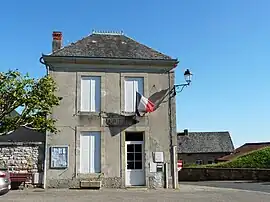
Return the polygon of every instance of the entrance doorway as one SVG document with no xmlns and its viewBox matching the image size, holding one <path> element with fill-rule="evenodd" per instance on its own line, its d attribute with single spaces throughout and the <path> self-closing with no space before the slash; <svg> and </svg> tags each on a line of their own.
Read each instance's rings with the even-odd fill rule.
<svg viewBox="0 0 270 202">
<path fill-rule="evenodd" d="M 144 155 L 144 133 L 142 132 L 126 132 L 125 137 L 126 167 L 126 178 L 125 183 L 126 181 L 126 186 L 140 186 L 145 185 L 145 176 Z"/>
</svg>

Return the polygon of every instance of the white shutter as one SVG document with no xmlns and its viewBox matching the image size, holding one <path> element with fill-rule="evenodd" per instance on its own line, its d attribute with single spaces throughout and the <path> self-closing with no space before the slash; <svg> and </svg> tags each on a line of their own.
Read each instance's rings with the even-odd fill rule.
<svg viewBox="0 0 270 202">
<path fill-rule="evenodd" d="M 85 133 L 81 134 L 80 139 L 80 173 L 89 173 L 89 162 L 90 164 L 89 160 L 90 158 L 89 147 L 89 143 L 87 134 L 83 134 Z"/>
<path fill-rule="evenodd" d="M 90 111 L 90 81 L 87 77 L 81 79 L 81 111 Z"/>
<path fill-rule="evenodd" d="M 95 104 L 96 100 L 96 80 L 92 79 L 90 81 L 90 112 L 95 112 L 96 110 Z"/>
<path fill-rule="evenodd" d="M 125 111 L 128 112 L 135 112 L 136 102 L 136 92 L 138 92 L 142 94 L 142 95 L 144 94 L 143 87 L 144 89 L 143 78 L 126 78 L 125 81 Z"/>
<path fill-rule="evenodd" d="M 81 111 L 84 112 L 99 112 L 100 110 L 100 94 L 101 96 L 100 90 L 101 92 L 100 85 L 100 77 L 83 77 L 81 81 Z"/>
<path fill-rule="evenodd" d="M 141 93 L 138 91 L 139 83 L 138 85 L 138 80 L 134 80 L 133 83 L 133 101 L 132 106 L 133 104 L 132 108 L 133 106 L 133 112 L 135 112 L 136 108 L 135 110 L 136 106 L 136 92 L 137 92 Z"/>
<path fill-rule="evenodd" d="M 101 171 L 101 151 L 100 136 L 100 132 L 84 132 L 81 134 L 80 145 L 80 173 L 100 173 Z"/>
<path fill-rule="evenodd" d="M 125 110 L 123 111 L 128 112 L 134 112 L 134 107 L 133 109 L 134 103 L 133 105 L 134 96 L 134 92 L 133 85 L 134 87 L 133 81 L 127 80 L 125 80 Z"/>
</svg>

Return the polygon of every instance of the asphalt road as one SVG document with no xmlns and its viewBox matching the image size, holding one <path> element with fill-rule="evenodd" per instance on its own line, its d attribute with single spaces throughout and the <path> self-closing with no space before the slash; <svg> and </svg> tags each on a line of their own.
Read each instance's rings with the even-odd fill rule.
<svg viewBox="0 0 270 202">
<path fill-rule="evenodd" d="M 51 189 L 45 191 L 41 190 L 21 190 L 11 191 L 7 194 L 0 197 L 0 201 L 9 202 L 41 202 L 45 201 L 50 202 L 57 202 L 62 201 L 67 202 L 71 202 L 108 201 L 113 202 L 117 201 L 121 202 L 125 201 L 132 202 L 138 201 L 155 202 L 175 201 L 178 202 L 270 202 L 270 193 L 254 192 L 241 190 L 207 187 L 203 186 L 187 185 L 181 185 L 179 190 L 167 190 L 163 189 L 159 190 L 130 190 L 104 189 L 96 191 L 84 190 Z"/>
<path fill-rule="evenodd" d="M 202 181 L 198 182 L 180 182 L 180 187 L 182 184 L 186 185 L 190 185 L 205 186 L 210 187 L 227 188 L 238 189 L 243 190 L 256 191 L 270 193 L 270 182 L 261 182 L 243 181 Z"/>
</svg>

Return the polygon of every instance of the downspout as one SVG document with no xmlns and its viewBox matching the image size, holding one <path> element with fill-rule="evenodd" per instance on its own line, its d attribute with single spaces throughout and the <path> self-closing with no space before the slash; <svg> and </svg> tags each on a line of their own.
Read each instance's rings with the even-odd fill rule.
<svg viewBox="0 0 270 202">
<path fill-rule="evenodd" d="M 170 160 L 171 160 L 170 164 L 171 170 L 171 174 L 173 182 L 174 182 L 174 177 L 175 179 L 174 172 L 174 165 L 173 158 L 174 160 L 173 155 L 173 150 L 172 133 L 172 128 L 171 111 L 171 98 L 169 94 L 168 105 L 168 110 L 169 126 L 169 132 L 170 148 Z M 169 70 L 168 75 L 169 89 L 171 89 L 171 83 L 170 72 Z"/>
<path fill-rule="evenodd" d="M 74 178 L 78 177 L 77 176 L 77 126 L 75 126 L 75 140 L 74 144 L 75 144 L 74 148 L 75 152 L 74 150 L 75 157 L 74 157 L 75 159 L 74 174 L 75 175 Z M 78 74 L 76 71 L 76 77 L 75 82 L 76 82 L 75 86 L 76 90 L 75 91 L 75 115 L 77 118 L 78 106 L 77 102 L 78 92 Z"/>
<path fill-rule="evenodd" d="M 45 144 L 44 151 L 45 149 L 44 156 L 44 164 L 43 168 L 44 166 L 43 170 L 44 169 L 43 173 L 44 171 L 43 178 L 43 189 L 46 189 L 47 185 L 46 183 L 47 169 L 47 158 L 48 154 L 47 156 L 48 151 L 46 150 L 48 150 L 47 143 L 47 130 L 45 133 Z M 45 65 L 46 71 L 46 76 L 50 75 L 49 74 L 49 69 L 47 64 L 43 61 L 43 57 L 40 57 L 39 62 L 40 60 L 40 63 Z"/>
</svg>

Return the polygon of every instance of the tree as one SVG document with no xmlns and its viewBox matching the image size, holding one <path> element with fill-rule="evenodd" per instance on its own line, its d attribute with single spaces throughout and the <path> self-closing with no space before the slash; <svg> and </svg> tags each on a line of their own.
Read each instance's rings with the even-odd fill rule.
<svg viewBox="0 0 270 202">
<path fill-rule="evenodd" d="M 57 89 L 56 84 L 50 76 L 46 76 L 40 79 L 35 79 L 31 78 L 27 75 L 23 75 L 16 70 L 14 71 L 11 70 L 5 73 L 0 73 L 0 135 L 7 134 L 13 131 L 22 126 L 34 129 L 43 132 L 48 131 L 53 133 L 57 132 L 55 125 L 55 120 L 49 116 L 52 112 L 52 107 L 59 105 L 62 98 L 56 96 L 55 93 Z M 10 113 L 19 108 L 23 109 L 22 110 L 21 114 L 13 116 Z"/>
</svg>

